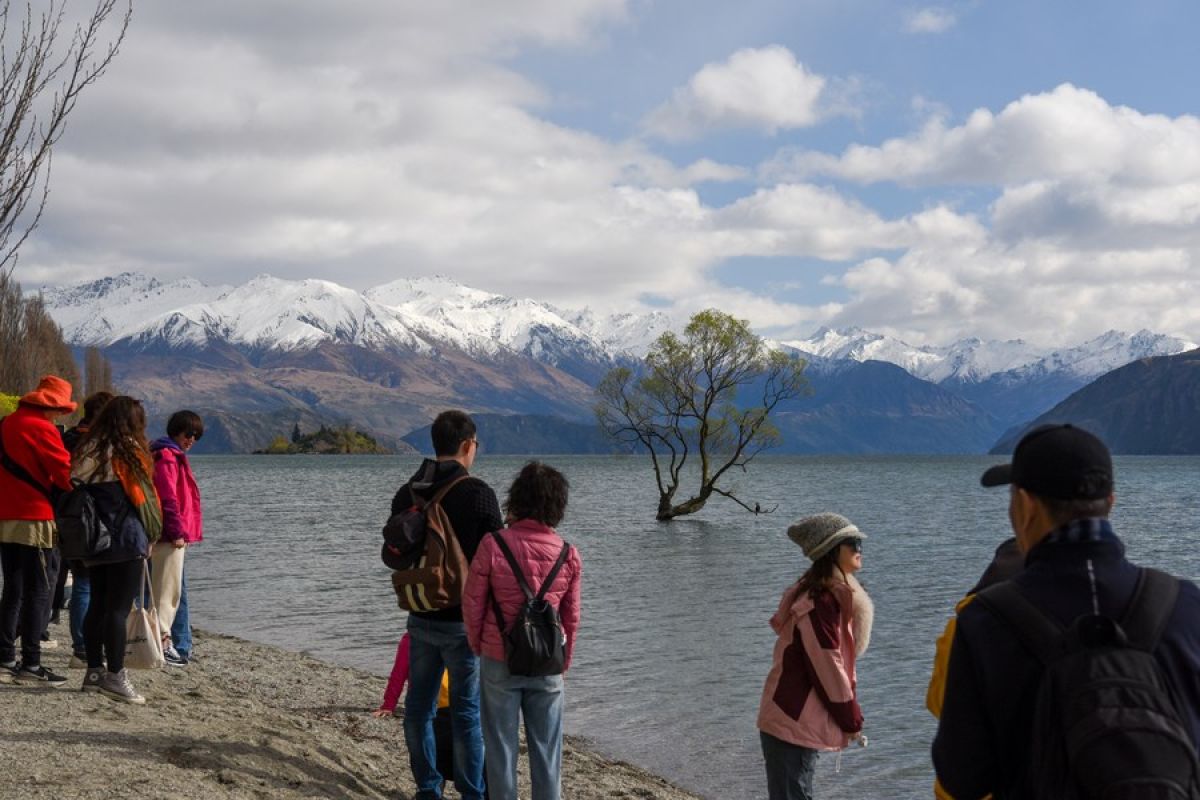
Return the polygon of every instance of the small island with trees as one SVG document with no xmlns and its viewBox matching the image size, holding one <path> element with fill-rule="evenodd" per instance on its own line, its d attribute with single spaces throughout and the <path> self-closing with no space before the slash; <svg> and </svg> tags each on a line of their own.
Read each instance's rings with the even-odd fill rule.
<svg viewBox="0 0 1200 800">
<path fill-rule="evenodd" d="M 323 425 L 314 433 L 302 434 L 298 424 L 293 427 L 290 441 L 282 435 L 278 436 L 264 449 L 254 451 L 255 454 L 285 455 L 292 454 L 391 454 L 390 450 L 380 444 L 370 435 L 347 426 L 340 426 L 332 428 Z"/>
</svg>

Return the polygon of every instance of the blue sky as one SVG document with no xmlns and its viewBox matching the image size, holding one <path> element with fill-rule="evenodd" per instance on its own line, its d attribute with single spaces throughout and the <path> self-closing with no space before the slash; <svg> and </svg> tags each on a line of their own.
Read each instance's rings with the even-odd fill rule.
<svg viewBox="0 0 1200 800">
<path fill-rule="evenodd" d="M 263 271 L 284 278 L 323 278 L 361 289 L 402 277 L 442 273 L 479 288 L 603 310 L 649 305 L 685 314 L 705 306 L 723 307 L 775 336 L 804 336 L 820 325 L 859 326 L 929 344 L 971 335 L 1069 345 L 1113 328 L 1200 337 L 1200 139 L 1197 30 L 1200 9 L 1188 2 L 1094 3 L 968 2 L 933 5 L 871 1 L 512 0 L 501 8 L 457 0 L 416 6 L 383 0 L 215 2 L 200 10 L 179 1 L 140 5 L 115 65 L 81 102 L 56 157 L 50 205 L 16 272 L 26 284 L 57 284 L 133 269 L 161 277 L 237 283 Z"/>
</svg>

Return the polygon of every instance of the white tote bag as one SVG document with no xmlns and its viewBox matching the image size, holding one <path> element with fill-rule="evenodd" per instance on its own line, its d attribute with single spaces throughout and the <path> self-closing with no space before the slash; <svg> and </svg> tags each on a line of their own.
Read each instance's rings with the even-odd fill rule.
<svg viewBox="0 0 1200 800">
<path fill-rule="evenodd" d="M 152 594 L 150 598 L 150 609 L 146 609 L 144 603 L 149 574 L 147 562 L 143 559 L 143 568 L 141 584 L 134 606 L 127 620 L 126 631 L 125 664 L 126 668 L 139 669 L 158 669 L 163 667 L 165 663 L 156 610 Z"/>
</svg>

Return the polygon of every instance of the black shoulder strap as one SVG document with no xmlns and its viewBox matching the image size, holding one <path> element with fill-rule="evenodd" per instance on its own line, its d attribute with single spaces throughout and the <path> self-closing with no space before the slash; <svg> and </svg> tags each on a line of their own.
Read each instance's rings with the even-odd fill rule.
<svg viewBox="0 0 1200 800">
<path fill-rule="evenodd" d="M 570 551 L 570 545 L 565 542 L 555 563 L 540 587 L 536 595 L 531 590 L 512 553 L 507 544 L 499 532 L 491 533 L 513 572 L 527 600 L 543 600 L 546 592 L 552 585 L 558 573 L 566 561 Z M 499 631 L 504 632 L 506 627 L 499 604 L 494 595 L 489 588 L 489 594 Z"/>
<path fill-rule="evenodd" d="M 1034 654 L 1042 664 L 1047 665 L 1057 658 L 1063 651 L 1064 630 L 1060 624 L 1046 615 L 1027 599 L 1011 581 L 1004 581 L 988 588 L 976 595 L 976 601 L 983 604 L 1008 624 L 1018 637 Z"/>
<path fill-rule="evenodd" d="M 3 436 L 2 432 L 4 419 L 0 419 L 0 465 L 11 474 L 34 488 L 48 498 L 52 497 L 50 491 L 33 477 L 28 471 L 8 455 L 3 445 Z"/>
<path fill-rule="evenodd" d="M 527 601 L 534 599 L 535 595 L 529 586 L 513 554 L 505 541 L 498 531 L 491 534 L 494 537 L 501 551 L 513 572 L 525 596 Z"/>
<path fill-rule="evenodd" d="M 1179 588 L 1179 580 L 1164 572 L 1149 568 L 1141 568 L 1139 573 L 1133 596 L 1120 622 L 1122 629 L 1131 645 L 1148 652 L 1155 649 L 1175 606 Z"/>
</svg>

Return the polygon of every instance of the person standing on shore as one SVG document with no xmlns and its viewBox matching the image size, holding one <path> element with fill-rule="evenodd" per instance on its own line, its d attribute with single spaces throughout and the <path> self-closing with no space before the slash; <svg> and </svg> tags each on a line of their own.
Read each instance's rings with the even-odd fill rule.
<svg viewBox="0 0 1200 800">
<path fill-rule="evenodd" d="M 202 513 L 199 490 L 186 454 L 203 435 L 204 427 L 200 416 L 189 410 L 180 410 L 171 415 L 167 425 L 167 435 L 158 439 L 149 446 L 154 462 L 153 482 L 163 511 L 163 534 L 152 550 L 152 587 L 159 624 L 164 641 L 164 661 L 169 666 L 186 666 L 190 657 L 190 635 L 183 650 L 176 647 L 185 643 L 173 640 L 172 631 L 178 611 L 184 601 L 184 560 L 187 549 L 203 539 Z"/>
<path fill-rule="evenodd" d="M 440 800 L 443 778 L 436 765 L 436 745 L 433 726 L 442 672 L 450 671 L 450 699 L 455 755 L 455 785 L 463 800 L 481 800 L 484 795 L 484 761 L 480 714 L 479 661 L 468 645 L 461 604 L 434 611 L 409 613 L 407 629 L 411 637 L 409 686 L 405 704 L 404 731 L 411 767 L 418 789 L 415 800 Z M 400 488 L 392 500 L 391 513 L 395 515 L 414 506 L 414 495 L 429 500 L 442 487 L 467 475 L 479 451 L 475 422 L 465 412 L 450 409 L 438 415 L 430 429 L 435 459 L 425 459 L 412 478 Z M 503 523 L 495 492 L 479 478 L 466 477 L 448 490 L 441 504 L 452 525 L 460 548 L 469 564 L 485 534 L 499 529 Z"/>
<path fill-rule="evenodd" d="M 866 741 L 862 734 L 864 719 L 857 700 L 856 660 L 867 650 L 874 614 L 871 599 L 853 575 L 861 569 L 864 534 L 845 517 L 831 512 L 800 519 L 788 528 L 788 535 L 813 563 L 801 578 L 785 591 L 770 624 L 777 635 L 772 664 L 763 689 L 757 723 L 765 761 L 769 800 L 812 800 L 814 772 L 819 751 L 843 750 L 854 740 Z"/>
<path fill-rule="evenodd" d="M 115 700 L 142 705 L 146 699 L 133 688 L 124 665 L 126 642 L 126 621 L 141 584 L 144 565 L 152 544 L 159 539 L 162 528 L 161 508 L 152 482 L 153 464 L 146 439 L 146 415 L 141 403 L 130 396 L 117 396 L 106 405 L 78 447 L 72 473 L 94 497 L 97 512 L 110 531 L 111 546 L 93 559 L 84 560 L 93 586 L 84 625 L 87 666 L 82 691 L 98 691 Z"/>
<path fill-rule="evenodd" d="M 1009 486 L 1008 516 L 1025 568 L 1011 579 L 983 590 L 959 612 L 950 652 L 943 705 L 932 752 L 938 798 L 1021 798 L 1101 796 L 1077 783 L 1097 779 L 1113 797 L 1197 797 L 1197 744 L 1200 740 L 1200 592 L 1194 583 L 1137 567 L 1125 558 L 1125 547 L 1108 520 L 1115 499 L 1113 463 L 1107 446 L 1093 434 L 1069 424 L 1048 424 L 1031 429 L 1017 444 L 1010 463 L 989 468 L 980 479 L 983 487 Z M 1087 730 L 1087 738 L 1073 739 L 1070 758 L 1084 761 L 1065 765 L 1068 716 L 1104 707 L 1095 717 L 1072 717 L 1071 735 Z M 1076 693 L 1068 710 L 1058 703 L 1059 681 L 1047 686 L 1042 681 L 1066 678 Z M 1109 676 L 1103 704 L 1093 690 L 1095 675 Z M 1189 771 L 1191 786 L 1167 790 L 1167 781 Z M 1092 743 L 1114 742 L 1106 752 L 1092 749 Z M 1127 779 L 1134 788 L 1113 788 Z M 1097 654 L 1113 659 L 1098 665 Z M 1113 687 L 1117 680 L 1127 687 L 1118 692 Z"/>
<path fill-rule="evenodd" d="M 72 657 L 69 667 L 86 667 L 86 653 L 83 626 L 90 600 L 90 579 L 86 568 L 81 560 L 73 560 L 60 566 L 64 572 L 69 567 L 73 579 L 69 602 L 69 624 L 72 643 Z M 62 437 L 64 444 L 74 459 L 74 452 L 103 408 L 115 396 L 109 391 L 98 391 L 86 398 L 83 404 L 83 416 L 77 424 L 63 433 Z"/>
<path fill-rule="evenodd" d="M 463 613 L 471 649 L 481 657 L 482 708 L 489 796 L 494 800 L 516 800 L 520 721 L 524 720 L 533 800 L 559 800 L 561 793 L 563 714 L 565 698 L 565 672 L 569 668 L 580 617 L 581 562 L 577 550 L 564 542 L 554 528 L 563 519 L 568 499 L 569 482 L 559 471 L 538 462 L 531 462 L 522 469 L 508 491 L 505 507 L 511 525 L 484 538 L 473 560 L 464 592 Z M 542 594 L 547 603 L 558 610 L 564 641 L 562 673 L 532 676 L 511 674 L 506 662 L 504 637 L 527 600 L 521 580 L 534 595 Z M 508 559 L 510 553 L 520 573 L 519 579 Z"/>
<path fill-rule="evenodd" d="M 71 458 L 52 420 L 75 410 L 70 383 L 56 376 L 44 376 L 35 390 L 21 397 L 16 410 L 0 422 L 0 560 L 4 580 L 0 603 L 0 681 L 30 683 L 61 687 L 66 679 L 41 666 L 41 641 L 49 615 L 49 606 L 58 572 L 57 530 L 51 498 L 58 490 L 70 490 Z M 21 636 L 21 663 L 16 661 L 16 637 Z"/>
</svg>

